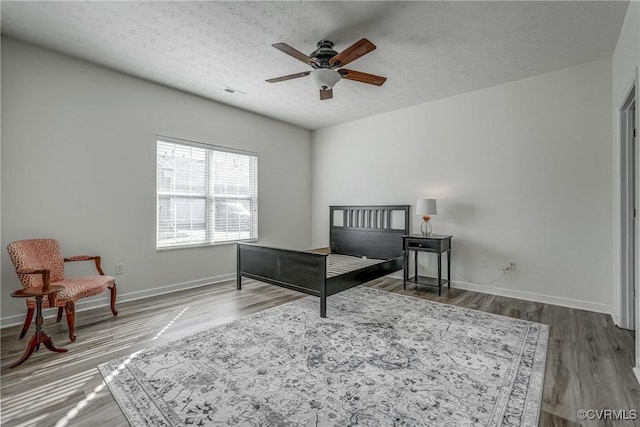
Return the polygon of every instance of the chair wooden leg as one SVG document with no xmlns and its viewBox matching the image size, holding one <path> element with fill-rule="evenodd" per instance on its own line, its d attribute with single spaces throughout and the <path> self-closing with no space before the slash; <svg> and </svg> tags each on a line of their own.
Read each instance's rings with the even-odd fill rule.
<svg viewBox="0 0 640 427">
<path fill-rule="evenodd" d="M 72 301 L 68 301 L 65 306 L 65 309 L 67 320 L 69 331 L 69 338 L 72 343 L 76 340 L 75 329 L 75 303 Z"/>
<path fill-rule="evenodd" d="M 56 322 L 59 323 L 62 317 L 64 308 L 62 307 L 58 307 L 57 318 Z"/>
<path fill-rule="evenodd" d="M 112 288 L 110 288 L 111 294 L 111 310 L 114 316 L 117 316 L 118 312 L 115 306 L 117 292 L 115 282 Z"/>
<path fill-rule="evenodd" d="M 34 308 L 28 308 L 27 314 L 25 320 L 19 339 L 22 339 L 26 334 L 30 326 L 33 316 L 34 312 Z"/>
</svg>

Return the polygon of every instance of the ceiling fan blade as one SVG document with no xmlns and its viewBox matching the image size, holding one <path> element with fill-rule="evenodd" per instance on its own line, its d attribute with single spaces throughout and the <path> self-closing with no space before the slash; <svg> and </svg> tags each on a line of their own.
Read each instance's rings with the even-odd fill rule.
<svg viewBox="0 0 640 427">
<path fill-rule="evenodd" d="M 322 90 L 321 88 L 320 93 L 320 99 L 323 100 L 329 99 L 333 98 L 333 94 L 332 89 L 328 89 Z"/>
<path fill-rule="evenodd" d="M 314 64 L 319 65 L 319 63 L 314 59 L 306 55 L 285 43 L 276 43 L 271 46 L 299 60 L 308 64 Z"/>
<path fill-rule="evenodd" d="M 341 74 L 342 78 L 369 84 L 380 86 L 385 82 L 387 78 L 385 77 L 375 75 L 352 70 L 345 69 L 341 69 L 337 71 Z"/>
<path fill-rule="evenodd" d="M 336 65 L 339 66 L 343 66 L 374 50 L 377 49 L 375 45 L 365 38 L 363 38 L 338 54 L 329 60 L 329 64 L 332 66 Z"/>
<path fill-rule="evenodd" d="M 310 71 L 305 71 L 307 72 L 302 72 L 294 74 L 283 76 L 277 78 L 267 79 L 266 82 L 273 83 L 284 81 L 297 78 L 304 77 L 310 74 Z"/>
</svg>

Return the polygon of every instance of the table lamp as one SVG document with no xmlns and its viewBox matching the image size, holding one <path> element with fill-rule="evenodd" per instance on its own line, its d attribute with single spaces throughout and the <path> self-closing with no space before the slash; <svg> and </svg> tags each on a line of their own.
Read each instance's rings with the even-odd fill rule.
<svg viewBox="0 0 640 427">
<path fill-rule="evenodd" d="M 431 216 L 437 214 L 437 208 L 436 199 L 418 199 L 416 203 L 416 214 L 422 217 L 423 223 L 422 221 L 420 229 L 423 236 L 430 236 L 432 233 L 432 227 L 430 222 Z"/>
</svg>

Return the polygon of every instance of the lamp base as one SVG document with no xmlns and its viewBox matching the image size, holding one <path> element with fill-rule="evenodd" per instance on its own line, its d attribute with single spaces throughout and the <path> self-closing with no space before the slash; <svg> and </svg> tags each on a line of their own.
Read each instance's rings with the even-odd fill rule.
<svg viewBox="0 0 640 427">
<path fill-rule="evenodd" d="M 421 232 L 422 236 L 428 237 L 429 236 L 432 234 L 432 227 L 430 222 L 426 221 L 421 224 Z"/>
</svg>

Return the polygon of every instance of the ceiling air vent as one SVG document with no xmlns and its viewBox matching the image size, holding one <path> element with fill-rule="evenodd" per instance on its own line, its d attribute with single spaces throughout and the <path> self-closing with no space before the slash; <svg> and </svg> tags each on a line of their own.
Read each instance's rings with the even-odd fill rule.
<svg viewBox="0 0 640 427">
<path fill-rule="evenodd" d="M 225 87 L 224 91 L 230 93 L 237 93 L 245 95 L 246 93 L 237 89 L 236 89 L 229 87 Z"/>
</svg>

